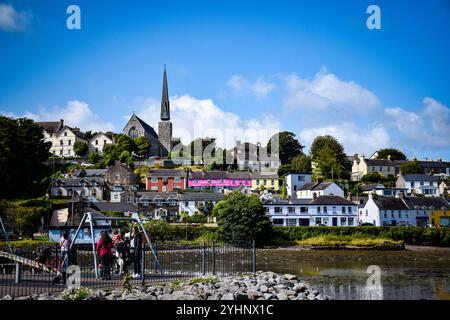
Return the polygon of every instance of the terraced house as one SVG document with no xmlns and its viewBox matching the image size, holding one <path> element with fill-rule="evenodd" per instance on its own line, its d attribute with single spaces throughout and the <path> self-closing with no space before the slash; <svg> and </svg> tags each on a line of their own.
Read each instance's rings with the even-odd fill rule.
<svg viewBox="0 0 450 320">
<path fill-rule="evenodd" d="M 359 216 L 360 223 L 369 223 L 375 226 L 425 226 L 429 224 L 434 225 L 448 225 L 450 205 L 445 199 L 436 197 L 409 197 L 402 194 L 397 198 L 393 197 L 380 197 L 369 194 L 369 198 L 364 208 L 360 209 Z"/>
<path fill-rule="evenodd" d="M 233 190 L 238 188 L 242 185 L 251 188 L 252 186 L 252 179 L 250 173 L 246 172 L 237 172 L 215 171 L 205 172 L 193 172 L 189 174 L 188 181 L 188 188 L 197 189 L 208 189 L 215 190 L 226 189 Z"/>
<path fill-rule="evenodd" d="M 353 226 L 357 225 L 357 204 L 338 196 L 329 195 L 325 195 L 312 199 L 274 199 L 263 204 L 266 214 L 270 219 L 274 225 L 279 226 Z"/>
<path fill-rule="evenodd" d="M 103 200 L 105 188 L 105 181 L 103 178 L 95 177 L 86 177 L 84 178 L 56 179 L 52 182 L 51 191 L 51 195 L 54 197 L 76 197 L 80 196 L 85 197 L 92 200 L 101 201 Z"/>
<path fill-rule="evenodd" d="M 187 172 L 183 170 L 172 170 L 166 169 L 164 170 L 153 170 L 148 173 L 146 179 L 146 190 L 152 191 L 163 192 L 172 192 L 178 189 L 187 189 Z"/>
</svg>

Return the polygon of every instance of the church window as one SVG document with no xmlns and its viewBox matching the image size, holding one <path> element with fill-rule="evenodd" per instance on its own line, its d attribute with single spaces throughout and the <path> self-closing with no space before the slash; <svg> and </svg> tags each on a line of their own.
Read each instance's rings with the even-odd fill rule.
<svg viewBox="0 0 450 320">
<path fill-rule="evenodd" d="M 134 127 L 130 128 L 129 133 L 128 135 L 132 138 L 134 139 L 138 137 L 139 137 L 139 131 L 133 126 Z"/>
<path fill-rule="evenodd" d="M 64 136 L 67 136 L 67 132 L 64 132 Z"/>
</svg>

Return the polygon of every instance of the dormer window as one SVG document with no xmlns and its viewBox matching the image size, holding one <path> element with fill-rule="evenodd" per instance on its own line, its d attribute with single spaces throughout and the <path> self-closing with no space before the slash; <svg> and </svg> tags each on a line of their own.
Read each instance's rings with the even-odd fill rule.
<svg viewBox="0 0 450 320">
<path fill-rule="evenodd" d="M 67 132 L 64 132 L 64 136 L 67 136 Z"/>
<path fill-rule="evenodd" d="M 98 140 L 95 140 L 95 145 L 98 145 Z"/>
</svg>

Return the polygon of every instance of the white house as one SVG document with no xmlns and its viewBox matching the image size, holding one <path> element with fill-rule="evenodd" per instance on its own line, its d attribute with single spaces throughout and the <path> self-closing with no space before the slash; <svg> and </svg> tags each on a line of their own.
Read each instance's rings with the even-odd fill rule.
<svg viewBox="0 0 450 320">
<path fill-rule="evenodd" d="M 203 206 L 204 209 L 209 203 L 212 207 L 219 201 L 224 200 L 224 194 L 216 192 L 186 192 L 178 194 L 179 204 L 179 213 L 186 212 L 190 216 L 201 213 L 199 207 Z"/>
<path fill-rule="evenodd" d="M 397 179 L 396 184 L 396 188 L 403 188 L 407 189 L 407 194 L 410 195 L 420 194 L 426 196 L 434 196 L 439 197 L 440 193 L 438 184 L 439 180 L 438 176 L 429 175 L 423 174 L 400 174 Z"/>
<path fill-rule="evenodd" d="M 286 186 L 287 194 L 290 198 L 295 198 L 297 190 L 300 190 L 301 187 L 308 183 L 311 183 L 312 174 L 310 173 L 289 173 L 285 178 L 286 182 Z"/>
<path fill-rule="evenodd" d="M 101 155 L 103 154 L 103 149 L 109 144 L 113 144 L 113 140 L 112 140 L 102 132 L 98 132 L 89 140 L 89 144 L 88 145 L 89 149 L 89 153 L 93 152 L 98 154 Z"/>
<path fill-rule="evenodd" d="M 357 204 L 338 196 L 326 195 L 320 196 L 315 199 L 292 199 L 288 200 L 284 199 L 273 199 L 272 201 L 264 203 L 265 213 L 275 226 L 317 226 L 321 225 L 326 226 L 355 226 L 357 223 Z"/>
<path fill-rule="evenodd" d="M 338 185 L 333 182 L 312 182 L 304 185 L 297 189 L 296 195 L 298 199 L 313 199 L 325 195 L 335 195 L 340 197 L 344 197 L 344 192 Z"/>
<path fill-rule="evenodd" d="M 386 188 L 384 185 L 380 184 L 369 184 L 365 185 L 362 185 L 361 188 L 363 194 L 375 193 L 376 194 L 380 196 L 386 196 L 399 197 L 400 193 L 404 193 L 405 194 L 407 193 L 407 189 L 403 188 Z"/>
<path fill-rule="evenodd" d="M 370 192 L 369 198 L 365 206 L 360 210 L 359 219 L 359 223 L 369 223 L 375 226 L 416 226 L 416 213 L 409 208 L 402 198 L 388 197 L 374 197 Z"/>
</svg>

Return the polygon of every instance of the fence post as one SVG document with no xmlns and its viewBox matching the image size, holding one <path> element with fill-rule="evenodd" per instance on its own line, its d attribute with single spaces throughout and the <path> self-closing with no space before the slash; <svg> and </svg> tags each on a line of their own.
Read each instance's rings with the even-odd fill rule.
<svg viewBox="0 0 450 320">
<path fill-rule="evenodd" d="M 141 255 L 141 275 L 142 285 L 145 285 L 145 241 L 142 242 Z"/>
<path fill-rule="evenodd" d="M 206 250 L 205 243 L 203 240 L 202 245 L 202 274 L 205 275 L 206 271 Z"/>
<path fill-rule="evenodd" d="M 22 272 L 21 267 L 19 263 L 16 263 L 15 266 L 15 283 L 20 283 L 21 281 Z"/>
<path fill-rule="evenodd" d="M 253 268 L 252 269 L 253 273 L 256 273 L 256 249 L 255 240 L 253 240 L 252 243 L 252 262 L 253 266 L 252 266 Z"/>
<path fill-rule="evenodd" d="M 215 245 L 213 240 L 212 243 L 212 274 L 214 275 L 216 274 L 215 265 Z"/>
<path fill-rule="evenodd" d="M 158 256 L 157 239 L 156 241 L 155 239 L 154 243 L 155 259 L 154 263 L 155 273 L 159 272 L 158 271 L 158 262 L 156 262 L 160 259 L 157 258 Z"/>
</svg>

